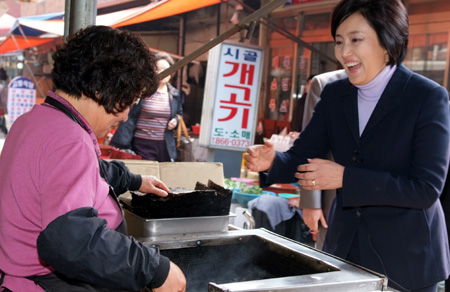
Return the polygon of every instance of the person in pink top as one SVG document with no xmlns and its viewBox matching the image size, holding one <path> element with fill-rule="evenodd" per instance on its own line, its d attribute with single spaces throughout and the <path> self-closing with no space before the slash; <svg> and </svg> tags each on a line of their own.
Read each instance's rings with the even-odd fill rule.
<svg viewBox="0 0 450 292">
<path fill-rule="evenodd" d="M 176 143 L 173 132 L 178 127 L 180 117 L 183 118 L 183 114 L 182 99 L 179 91 L 174 87 L 170 83 L 172 76 L 170 75 L 160 80 L 157 90 L 152 96 L 142 98 L 138 104 L 132 107 L 126 122 L 120 124 L 111 140 L 110 145 L 123 149 L 130 149 L 140 156 L 145 160 L 149 160 L 161 162 L 176 161 L 178 157 Z M 175 63 L 171 56 L 164 52 L 160 52 L 155 55 L 156 66 L 158 73 L 165 71 Z"/>
<path fill-rule="evenodd" d="M 34 106 L 32 110 L 18 118 L 11 127 L 0 158 L 0 271 L 0 291 L 126 291 L 150 288 L 154 291 L 185 291 L 186 279 L 181 269 L 168 259 L 160 254 L 158 248 L 144 245 L 133 238 L 126 236 L 126 230 L 117 196 L 128 190 L 137 190 L 167 197 L 168 187 L 155 177 L 137 175 L 130 172 L 121 161 L 107 162 L 99 159 L 100 153 L 97 138 L 102 137 L 120 122 L 126 120 L 131 105 L 141 97 L 151 95 L 156 89 L 158 84 L 154 57 L 138 35 L 104 26 L 90 26 L 69 37 L 68 42 L 57 49 L 53 56 L 54 64 L 52 76 L 56 90 L 49 93 L 43 104 Z"/>
</svg>

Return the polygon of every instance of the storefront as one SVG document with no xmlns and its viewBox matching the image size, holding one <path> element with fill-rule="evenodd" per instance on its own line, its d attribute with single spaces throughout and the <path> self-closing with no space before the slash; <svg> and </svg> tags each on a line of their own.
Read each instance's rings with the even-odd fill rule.
<svg viewBox="0 0 450 292">
<path fill-rule="evenodd" d="M 259 119 L 270 122 L 270 128 L 265 135 L 270 137 L 270 133 L 278 132 L 285 127 L 293 131 L 290 126 L 293 116 L 298 116 L 304 99 L 307 81 L 309 76 L 334 70 L 340 67 L 334 56 L 334 43 L 330 31 L 330 21 L 331 11 L 339 0 L 289 0 L 287 4 L 274 10 L 269 17 L 261 18 L 259 28 L 250 40 L 243 40 L 247 43 L 257 44 L 265 49 L 265 56 L 258 115 Z M 124 26 L 125 28 L 138 31 L 151 47 L 181 56 L 190 54 L 206 42 L 227 30 L 235 24 L 231 21 L 239 18 L 236 7 L 241 2 L 245 9 L 239 13 L 249 15 L 252 11 L 247 7 L 253 2 L 253 11 L 271 0 L 252 1 L 246 0 L 234 0 L 173 16 L 168 16 L 163 19 L 150 21 L 138 20 L 136 24 Z M 410 15 L 410 42 L 404 64 L 414 71 L 432 79 L 449 89 L 450 87 L 449 74 L 450 54 L 448 49 L 450 41 L 450 0 L 405 0 L 405 5 Z M 1 55 L 3 63 L 9 70 L 10 76 L 34 74 L 39 88 L 38 97 L 44 94 L 52 86 L 47 74 L 51 68 L 48 56 L 49 48 L 41 45 L 38 50 L 28 49 L 25 54 Z M 176 86 L 185 90 L 186 98 L 185 108 L 188 126 L 200 122 L 206 64 L 209 55 L 205 53 L 197 58 L 195 65 L 189 64 L 181 74 Z M 241 41 L 240 34 L 236 34 L 230 40 Z"/>
<path fill-rule="evenodd" d="M 429 1 L 408 0 L 406 3 L 410 16 L 410 38 L 407 55 L 405 59 L 405 65 L 414 71 L 434 80 L 445 87 L 450 91 L 450 79 L 449 75 L 450 63 L 450 2 L 445 0 Z"/>
<path fill-rule="evenodd" d="M 331 12 L 338 0 L 291 0 L 292 3 L 276 10 L 271 14 L 270 21 L 273 25 L 267 29 L 267 41 L 268 59 L 264 76 L 265 84 L 261 98 L 260 109 L 261 119 L 266 122 L 266 126 L 273 127 L 274 132 L 278 131 L 281 127 L 272 126 L 278 124 L 289 126 L 294 115 L 300 115 L 293 110 L 304 101 L 305 90 L 308 77 L 340 68 L 334 56 L 334 43 L 330 31 L 330 22 Z M 410 38 L 405 65 L 414 71 L 434 80 L 448 89 L 450 88 L 449 74 L 450 54 L 448 49 L 450 41 L 450 2 L 446 0 L 406 0 L 405 4 L 410 16 Z M 302 45 L 302 41 L 310 45 L 312 49 Z M 297 42 L 293 40 L 292 35 L 298 38 Z"/>
</svg>

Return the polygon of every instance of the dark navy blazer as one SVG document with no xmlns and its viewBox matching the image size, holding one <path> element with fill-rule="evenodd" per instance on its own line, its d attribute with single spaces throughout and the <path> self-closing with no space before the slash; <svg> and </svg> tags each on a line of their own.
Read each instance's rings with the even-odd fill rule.
<svg viewBox="0 0 450 292">
<path fill-rule="evenodd" d="M 261 176 L 261 185 L 293 181 L 297 165 L 306 163 L 306 158 L 325 158 L 330 150 L 336 162 L 345 167 L 342 188 L 338 190 L 329 215 L 329 227 L 325 243 L 324 250 L 342 258 L 347 257 L 353 241 L 357 236 L 361 253 L 361 262 L 363 266 L 386 275 L 393 281 L 408 289 L 415 289 L 434 284 L 447 278 L 450 270 L 450 259 L 446 227 L 439 197 L 442 191 L 449 163 L 449 98 L 446 89 L 434 82 L 408 70 L 405 66 L 400 64 L 391 78 L 360 137 L 359 130 L 357 96 L 357 88 L 350 83 L 348 78 L 333 82 L 325 87 L 310 122 L 289 151 L 277 154 L 270 172 Z"/>
</svg>

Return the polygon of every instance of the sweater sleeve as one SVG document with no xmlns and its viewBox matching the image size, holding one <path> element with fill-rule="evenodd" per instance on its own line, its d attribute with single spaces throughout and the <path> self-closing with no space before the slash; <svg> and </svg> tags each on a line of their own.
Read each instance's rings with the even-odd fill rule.
<svg viewBox="0 0 450 292">
<path fill-rule="evenodd" d="M 114 188 L 115 192 L 119 195 L 129 190 L 138 190 L 142 183 L 142 179 L 140 175 L 131 173 L 124 163 L 120 161 L 113 161 L 109 162 L 101 159 L 99 161 L 101 176 Z"/>
<path fill-rule="evenodd" d="M 161 286 L 168 276 L 170 265 L 169 259 L 161 255 L 158 248 L 144 245 L 136 240 L 106 227 L 106 220 L 97 217 L 97 209 L 89 207 L 82 207 L 69 212 L 53 220 L 40 234 L 37 240 L 37 245 L 39 257 L 58 271 L 68 277 L 80 280 L 103 287 L 112 289 L 139 290 L 147 286 L 155 288 Z"/>
</svg>

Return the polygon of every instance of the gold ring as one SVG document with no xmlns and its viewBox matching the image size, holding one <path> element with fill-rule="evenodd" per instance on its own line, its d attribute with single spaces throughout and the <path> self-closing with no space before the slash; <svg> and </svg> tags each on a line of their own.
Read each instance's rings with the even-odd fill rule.
<svg viewBox="0 0 450 292">
<path fill-rule="evenodd" d="M 316 186 L 316 182 L 315 179 L 312 179 L 312 185 L 315 186 Z"/>
</svg>

